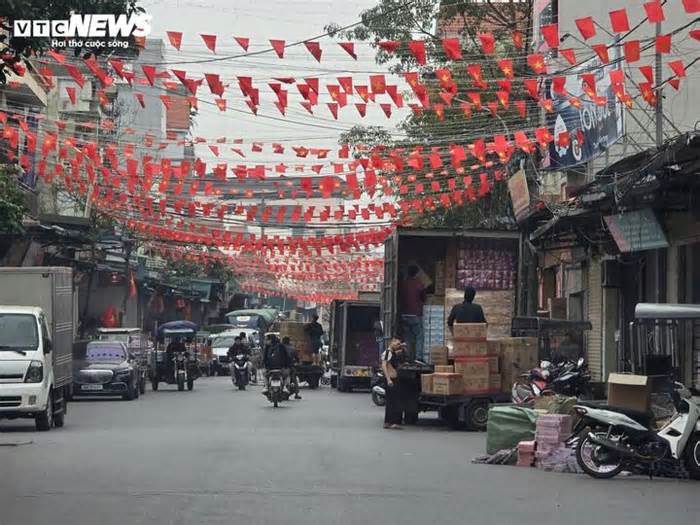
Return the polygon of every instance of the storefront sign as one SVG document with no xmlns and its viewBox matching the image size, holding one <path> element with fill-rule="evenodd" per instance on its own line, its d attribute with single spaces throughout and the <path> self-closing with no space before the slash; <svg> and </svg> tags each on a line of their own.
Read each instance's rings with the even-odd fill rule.
<svg viewBox="0 0 700 525">
<path fill-rule="evenodd" d="M 644 209 L 621 214 L 603 217 L 607 226 L 620 251 L 624 253 L 664 248 L 669 246 L 665 233 L 651 209 Z"/>
<path fill-rule="evenodd" d="M 530 199 L 526 176 L 524 170 L 521 169 L 508 180 L 508 187 L 512 202 L 513 209 L 516 220 L 519 221 L 523 219 L 530 207 Z"/>
<path fill-rule="evenodd" d="M 623 104 L 617 99 L 610 81 L 610 72 L 620 66 L 616 63 L 620 53 L 618 46 L 610 48 L 610 64 L 605 66 L 596 58 L 588 61 L 582 65 L 572 69 L 572 74 L 566 76 L 564 90 L 566 94 L 556 93 L 550 85 L 550 97 L 554 103 L 554 111 L 547 114 L 546 120 L 549 128 L 553 128 L 554 139 L 549 148 L 549 165 L 542 166 L 551 169 L 560 169 L 582 164 L 600 155 L 621 138 L 624 132 L 623 121 Z M 591 74 L 595 80 L 595 93 L 606 100 L 604 105 L 598 105 L 591 100 L 590 94 L 584 93 L 582 74 Z M 560 144 L 557 137 L 566 132 L 570 138 L 568 143 Z M 572 100 L 578 100 L 577 105 L 572 104 Z"/>
</svg>

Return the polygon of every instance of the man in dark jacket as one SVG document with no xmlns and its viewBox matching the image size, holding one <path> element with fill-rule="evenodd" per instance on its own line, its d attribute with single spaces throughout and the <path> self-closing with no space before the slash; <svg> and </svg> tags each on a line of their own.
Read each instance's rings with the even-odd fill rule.
<svg viewBox="0 0 700 525">
<path fill-rule="evenodd" d="M 314 314 L 312 322 L 305 325 L 304 330 L 310 339 L 313 362 L 315 365 L 319 365 L 319 354 L 323 344 L 322 341 L 322 337 L 324 332 L 322 326 L 318 321 L 320 316 Z"/>
<path fill-rule="evenodd" d="M 270 375 L 267 373 L 271 370 L 281 370 L 283 378 L 285 384 L 287 384 L 289 377 L 289 370 L 292 365 L 292 361 L 287 349 L 280 341 L 276 335 L 270 334 L 266 337 L 266 342 L 263 353 L 263 364 L 266 371 L 266 384 Z M 266 385 L 265 393 L 268 387 Z"/>
<path fill-rule="evenodd" d="M 449 329 L 452 333 L 454 323 L 487 323 L 481 306 L 473 302 L 476 292 L 474 288 L 470 286 L 466 286 L 464 293 L 464 302 L 456 305 L 452 309 L 447 321 Z"/>
</svg>

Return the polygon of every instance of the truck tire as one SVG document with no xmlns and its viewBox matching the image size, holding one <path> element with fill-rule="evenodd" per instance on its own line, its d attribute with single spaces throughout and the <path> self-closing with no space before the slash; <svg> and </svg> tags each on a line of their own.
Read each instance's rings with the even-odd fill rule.
<svg viewBox="0 0 700 525">
<path fill-rule="evenodd" d="M 67 414 L 67 400 L 64 393 L 64 397 L 61 402 L 62 409 L 60 413 L 54 413 L 54 427 L 59 428 L 64 427 L 65 421 L 65 417 Z"/>
<path fill-rule="evenodd" d="M 466 408 L 465 419 L 470 430 L 482 431 L 486 430 L 488 417 L 489 403 L 488 399 L 473 399 Z"/>
<path fill-rule="evenodd" d="M 52 428 L 54 420 L 53 407 L 53 393 L 51 390 L 48 395 L 46 409 L 40 414 L 36 416 L 35 421 L 36 431 L 48 431 Z"/>
</svg>

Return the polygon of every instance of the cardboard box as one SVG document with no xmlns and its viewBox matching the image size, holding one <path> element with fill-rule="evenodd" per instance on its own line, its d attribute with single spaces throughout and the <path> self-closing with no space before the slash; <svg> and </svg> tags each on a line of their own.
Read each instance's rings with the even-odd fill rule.
<svg viewBox="0 0 700 525">
<path fill-rule="evenodd" d="M 455 373 L 455 371 L 454 366 L 450 365 L 435 365 L 434 368 L 434 372 L 437 373 Z"/>
<path fill-rule="evenodd" d="M 463 380 L 461 375 L 454 373 L 450 374 L 433 374 L 433 378 L 432 393 L 443 395 L 456 395 L 462 393 L 463 387 Z"/>
<path fill-rule="evenodd" d="M 608 404 L 612 406 L 616 406 L 642 412 L 647 412 L 650 408 L 650 384 L 647 376 L 627 374 L 611 373 L 608 379 Z"/>
<path fill-rule="evenodd" d="M 501 377 L 500 373 L 491 373 L 489 376 L 489 390 L 495 392 L 499 392 L 501 389 Z"/>
<path fill-rule="evenodd" d="M 477 357 L 486 356 L 488 350 L 486 341 L 480 342 L 471 342 L 453 341 L 453 348 L 450 356 L 454 358 L 465 357 Z"/>
<path fill-rule="evenodd" d="M 488 339 L 487 342 L 487 354 L 489 355 L 493 355 L 497 356 L 500 355 L 501 351 L 500 346 L 500 339 Z"/>
<path fill-rule="evenodd" d="M 462 382 L 463 384 L 463 394 L 471 394 L 484 393 L 489 390 L 489 376 L 483 377 L 473 377 L 463 378 Z"/>
<path fill-rule="evenodd" d="M 488 378 L 490 374 L 489 367 L 489 358 L 459 358 L 455 360 L 454 368 L 455 372 L 461 375 L 465 378 Z"/>
<path fill-rule="evenodd" d="M 453 338 L 455 341 L 464 341 L 468 342 L 479 341 L 486 341 L 488 328 L 487 323 L 455 323 L 453 326 Z"/>
<path fill-rule="evenodd" d="M 430 348 L 430 355 L 431 363 L 435 365 L 446 365 L 448 361 L 448 348 L 444 346 L 435 346 Z"/>
<path fill-rule="evenodd" d="M 433 380 L 434 374 L 421 374 L 421 391 L 424 393 L 433 393 Z"/>
<path fill-rule="evenodd" d="M 503 388 L 510 388 L 515 380 L 522 374 L 535 367 L 538 366 L 538 339 L 533 337 L 512 337 L 500 339 L 500 366 Z"/>
</svg>

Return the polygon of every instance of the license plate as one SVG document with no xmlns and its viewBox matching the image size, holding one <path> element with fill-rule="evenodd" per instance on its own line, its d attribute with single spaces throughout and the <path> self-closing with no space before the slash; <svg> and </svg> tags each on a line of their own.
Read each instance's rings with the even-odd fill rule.
<svg viewBox="0 0 700 525">
<path fill-rule="evenodd" d="M 279 380 L 272 380 L 271 382 L 271 386 L 274 387 L 280 387 L 281 385 L 281 381 Z"/>
<path fill-rule="evenodd" d="M 99 391 L 103 390 L 103 385 L 98 384 L 94 385 L 87 384 L 81 386 L 81 390 L 88 391 Z"/>
</svg>

